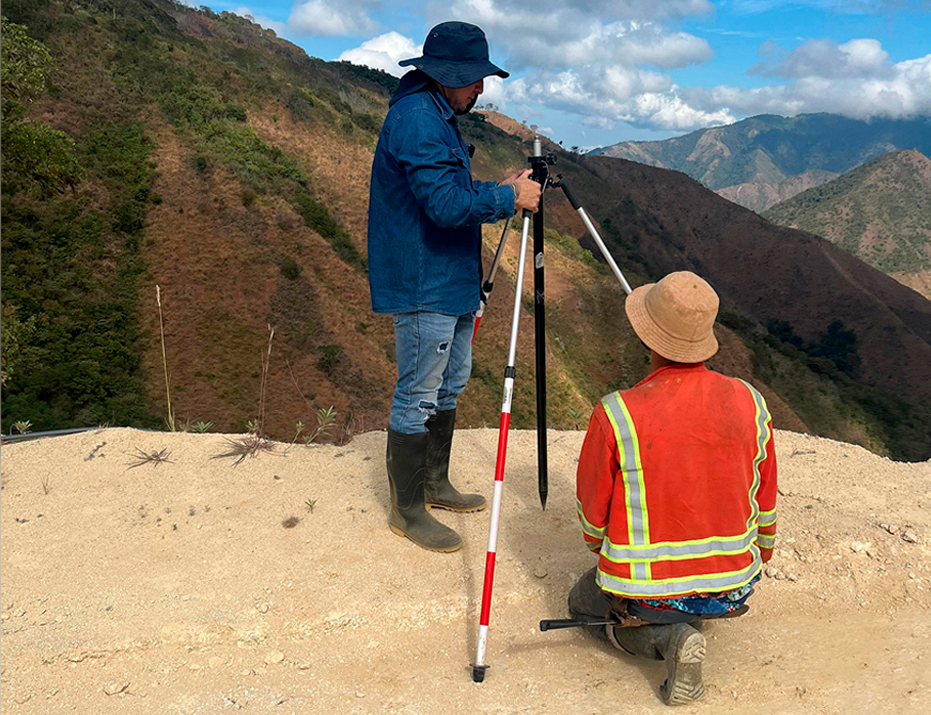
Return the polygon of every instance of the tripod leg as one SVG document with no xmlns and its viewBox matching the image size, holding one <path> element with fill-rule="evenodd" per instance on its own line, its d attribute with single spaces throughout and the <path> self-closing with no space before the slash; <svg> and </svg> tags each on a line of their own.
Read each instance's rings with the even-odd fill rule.
<svg viewBox="0 0 931 715">
<path fill-rule="evenodd" d="M 586 228 L 598 246 L 602 254 L 628 295 L 633 291 L 617 265 L 584 209 L 578 201 L 567 182 L 561 176 L 559 180 L 555 185 L 562 189 L 573 208 L 578 212 Z"/>
<path fill-rule="evenodd" d="M 542 507 L 545 511 L 548 491 L 547 436 L 546 401 L 545 309 L 544 254 L 544 197 L 541 193 L 538 211 L 534 215 L 534 308 L 537 428 L 538 489 Z"/>
</svg>

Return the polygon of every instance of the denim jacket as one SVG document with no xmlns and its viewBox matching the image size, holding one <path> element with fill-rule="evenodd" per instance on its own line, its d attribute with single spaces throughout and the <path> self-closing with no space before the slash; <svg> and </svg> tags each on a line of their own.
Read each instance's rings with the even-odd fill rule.
<svg viewBox="0 0 931 715">
<path fill-rule="evenodd" d="M 514 192 L 511 187 L 472 180 L 469 155 L 452 109 L 423 74 L 415 71 L 405 76 L 393 98 L 377 144 L 372 169 L 368 224 L 368 265 L 373 312 L 394 314 L 417 311 L 428 311 L 459 316 L 479 309 L 482 270 L 480 224 L 493 222 L 514 215 Z"/>
</svg>

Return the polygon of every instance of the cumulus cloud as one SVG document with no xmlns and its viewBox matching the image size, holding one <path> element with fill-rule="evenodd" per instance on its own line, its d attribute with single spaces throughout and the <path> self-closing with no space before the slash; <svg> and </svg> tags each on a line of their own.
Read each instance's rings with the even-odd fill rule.
<svg viewBox="0 0 931 715">
<path fill-rule="evenodd" d="M 786 85 L 747 89 L 724 86 L 708 89 L 683 90 L 681 95 L 693 105 L 711 111 L 718 107 L 727 107 L 742 114 L 776 113 L 792 115 L 800 113 L 829 112 L 859 119 L 868 119 L 876 117 L 897 118 L 931 115 L 931 54 L 924 57 L 887 66 L 880 72 L 874 64 L 868 62 L 861 76 L 850 74 L 832 74 L 828 71 L 817 71 L 807 76 L 794 78 Z"/>
<path fill-rule="evenodd" d="M 873 39 L 855 39 L 841 45 L 829 40 L 813 40 L 805 43 L 788 54 L 782 61 L 774 64 L 766 60 L 753 66 L 749 71 L 750 75 L 775 76 L 791 79 L 818 77 L 827 79 L 862 78 L 891 78 L 895 71 L 888 63 L 889 56 L 878 41 Z"/>
<path fill-rule="evenodd" d="M 381 35 L 362 43 L 360 47 L 343 52 L 338 59 L 384 71 L 397 77 L 402 76 L 409 68 L 397 66 L 400 60 L 416 57 L 422 55 L 422 45 L 416 45 L 413 40 L 393 31 Z"/>
<path fill-rule="evenodd" d="M 289 17 L 287 27 L 298 35 L 319 36 L 346 36 L 370 34 L 376 30 L 377 24 L 370 18 L 370 13 L 378 4 L 378 0 L 309 0 L 309 1 L 295 4 Z"/>
</svg>

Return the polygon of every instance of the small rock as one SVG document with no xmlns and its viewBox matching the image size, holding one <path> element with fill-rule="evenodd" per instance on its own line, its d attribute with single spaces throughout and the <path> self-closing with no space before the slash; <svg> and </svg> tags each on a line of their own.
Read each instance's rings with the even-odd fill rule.
<svg viewBox="0 0 931 715">
<path fill-rule="evenodd" d="M 898 533 L 899 529 L 896 525 L 882 523 L 880 526 L 882 528 L 890 534 L 894 535 Z"/>
<path fill-rule="evenodd" d="M 547 570 L 541 567 L 538 567 L 533 570 L 533 574 L 536 578 L 541 579 L 545 578 L 548 574 Z"/>
<path fill-rule="evenodd" d="M 774 566 L 767 566 L 764 572 L 767 577 L 778 580 L 782 578 L 782 574 L 780 570 Z"/>
<path fill-rule="evenodd" d="M 865 542 L 853 541 L 850 545 L 851 550 L 857 553 L 860 553 L 870 548 L 871 544 L 869 542 Z"/>
<path fill-rule="evenodd" d="M 280 651 L 271 651 L 265 655 L 264 662 L 269 665 L 280 663 L 284 660 L 284 654 Z"/>
<path fill-rule="evenodd" d="M 110 696 L 119 694 L 124 692 L 128 689 L 130 684 L 127 682 L 123 682 L 121 683 L 113 683 L 107 684 L 104 688 L 105 693 Z"/>
<path fill-rule="evenodd" d="M 916 579 L 916 576 L 914 572 L 909 572 L 908 574 L 908 578 L 913 580 Z"/>
<path fill-rule="evenodd" d="M 918 543 L 918 537 L 915 532 L 907 528 L 901 535 L 902 540 L 911 543 Z"/>
<path fill-rule="evenodd" d="M 789 573 L 784 577 L 788 580 L 792 582 L 796 582 L 798 580 L 797 576 L 793 573 Z"/>
<path fill-rule="evenodd" d="M 357 691 L 356 693 L 356 697 L 358 698 L 362 698 L 366 697 L 365 693 L 361 691 Z"/>
<path fill-rule="evenodd" d="M 262 613 L 264 614 L 268 612 L 269 608 L 269 607 L 267 603 L 263 603 L 259 605 L 258 610 Z"/>
</svg>

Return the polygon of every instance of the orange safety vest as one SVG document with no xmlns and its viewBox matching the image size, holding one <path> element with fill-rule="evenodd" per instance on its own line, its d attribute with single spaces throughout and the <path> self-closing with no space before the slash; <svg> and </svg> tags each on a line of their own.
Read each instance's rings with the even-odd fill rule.
<svg viewBox="0 0 931 715">
<path fill-rule="evenodd" d="M 666 598 L 690 594 L 719 593 L 743 586 L 757 576 L 774 547 L 776 524 L 776 467 L 771 418 L 762 395 L 748 383 L 713 372 L 700 364 L 662 367 L 632 389 L 608 394 L 595 410 L 578 467 L 578 511 L 587 544 L 600 555 L 596 579 L 603 590 L 628 598 Z M 604 458 L 590 454 L 603 444 Z M 591 434 L 596 428 L 606 433 L 597 439 Z"/>
</svg>

